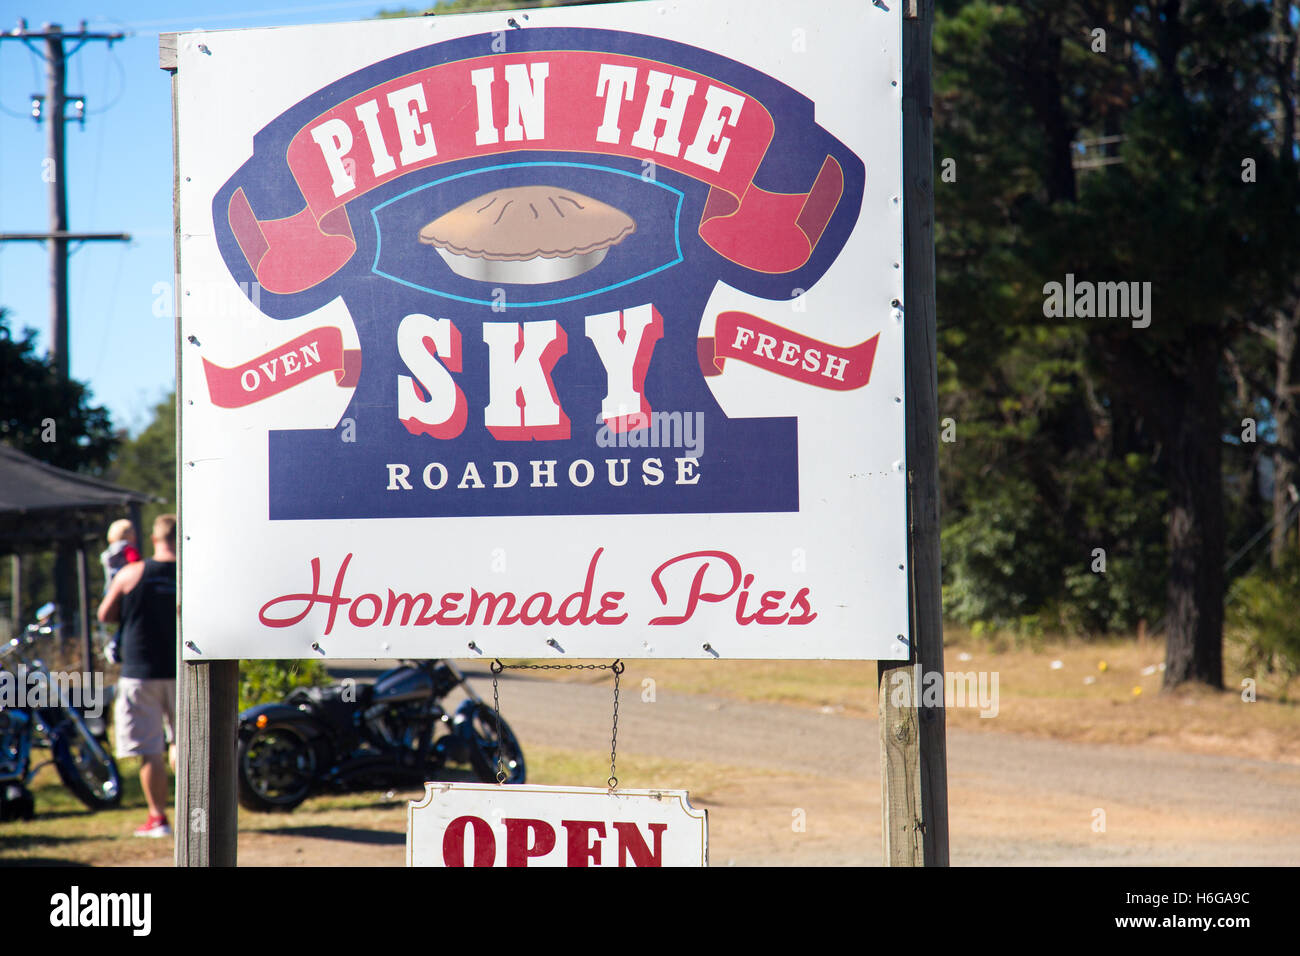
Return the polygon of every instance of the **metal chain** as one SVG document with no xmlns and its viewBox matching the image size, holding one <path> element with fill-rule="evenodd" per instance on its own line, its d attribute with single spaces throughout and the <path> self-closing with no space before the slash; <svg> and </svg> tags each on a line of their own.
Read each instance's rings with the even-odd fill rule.
<svg viewBox="0 0 1300 956">
<path fill-rule="evenodd" d="M 606 782 L 611 793 L 617 788 L 618 780 L 615 772 L 617 739 L 618 721 L 619 691 L 620 677 L 624 670 L 624 666 L 621 660 L 616 660 L 610 667 L 614 674 L 613 709 L 611 745 L 611 759 L 610 776 Z"/>
<path fill-rule="evenodd" d="M 492 664 L 494 707 L 496 723 L 496 751 L 497 783 L 503 785 L 507 778 L 501 752 L 501 742 L 502 738 L 498 682 L 499 675 L 506 669 L 567 670 L 611 670 L 614 675 L 613 707 L 610 775 L 606 783 L 611 792 L 617 788 L 616 761 L 620 676 L 626 669 L 620 658 L 609 665 L 599 664 L 518 664 L 506 665 L 496 658 Z"/>
<path fill-rule="evenodd" d="M 498 659 L 493 662 L 491 669 L 493 676 L 493 684 L 494 706 L 496 729 L 496 752 L 495 756 L 496 778 L 499 785 L 504 785 L 507 778 L 504 768 L 501 746 L 502 737 L 499 701 L 498 675 L 503 671 L 505 666 Z"/>
</svg>

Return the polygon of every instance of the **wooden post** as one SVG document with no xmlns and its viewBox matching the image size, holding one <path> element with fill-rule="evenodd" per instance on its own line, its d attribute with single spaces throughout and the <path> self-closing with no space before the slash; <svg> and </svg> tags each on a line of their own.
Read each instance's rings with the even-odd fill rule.
<svg viewBox="0 0 1300 956">
<path fill-rule="evenodd" d="M 175 861 L 177 866 L 235 866 L 237 846 L 236 760 L 235 751 L 236 740 L 238 660 L 191 663 L 178 660 L 178 734 Z"/>
<path fill-rule="evenodd" d="M 22 630 L 23 621 L 22 612 L 22 561 L 21 556 L 16 550 L 11 556 L 11 610 L 12 636 L 17 636 Z"/>
<path fill-rule="evenodd" d="M 946 765 L 945 716 L 944 706 L 921 706 L 922 679 L 928 673 L 943 675 L 942 619 L 938 503 L 938 428 L 933 226 L 931 99 L 931 36 L 934 0 L 908 0 L 904 7 L 902 61 L 906 444 L 908 473 L 910 660 L 878 663 L 878 699 L 882 770 L 882 827 L 885 866 L 949 865 Z"/>
<path fill-rule="evenodd" d="M 89 673 L 94 670 L 95 657 L 93 647 L 91 628 L 89 582 L 85 544 L 83 540 L 77 550 L 78 602 L 79 613 L 78 620 L 83 672 Z"/>
<path fill-rule="evenodd" d="M 57 644 L 58 650 L 61 655 L 67 650 L 67 625 L 71 618 L 72 605 L 71 584 L 74 563 L 73 550 L 68 541 L 60 539 L 55 542 L 54 582 L 55 586 L 55 602 L 57 609 L 57 619 L 60 625 L 57 631 Z"/>
<path fill-rule="evenodd" d="M 183 656 L 185 644 L 180 620 L 185 544 L 184 526 L 178 526 L 177 543 L 177 668 L 177 742 L 175 822 L 175 862 L 177 866 L 232 866 L 236 865 L 237 818 L 235 762 L 238 689 L 238 661 L 186 662 Z M 177 510 L 181 510 L 180 471 L 184 466 L 184 434 L 182 429 L 181 306 L 181 231 L 179 198 L 177 84 L 177 34 L 159 35 L 159 68 L 170 72 L 172 79 L 175 253 L 175 270 L 178 286 L 174 291 L 177 395 L 176 410 L 177 458 Z"/>
<path fill-rule="evenodd" d="M 141 505 L 137 502 L 133 501 L 128 506 L 128 513 L 132 526 L 138 550 L 144 555 L 149 540 L 143 535 Z"/>
</svg>

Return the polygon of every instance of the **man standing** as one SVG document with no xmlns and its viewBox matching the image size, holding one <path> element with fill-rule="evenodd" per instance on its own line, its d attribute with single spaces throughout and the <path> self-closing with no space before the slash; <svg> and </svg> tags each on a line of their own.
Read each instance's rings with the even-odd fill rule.
<svg viewBox="0 0 1300 956">
<path fill-rule="evenodd" d="M 175 738 L 176 656 L 176 517 L 170 514 L 157 517 L 152 528 L 153 558 L 125 566 L 115 576 L 97 612 L 98 620 L 107 623 L 121 620 L 120 648 L 121 668 L 115 707 L 117 757 L 141 757 L 140 781 L 149 807 L 149 820 L 134 832 L 137 837 L 167 837 L 173 832 L 167 821 L 168 781 L 165 757 L 169 738 Z"/>
</svg>

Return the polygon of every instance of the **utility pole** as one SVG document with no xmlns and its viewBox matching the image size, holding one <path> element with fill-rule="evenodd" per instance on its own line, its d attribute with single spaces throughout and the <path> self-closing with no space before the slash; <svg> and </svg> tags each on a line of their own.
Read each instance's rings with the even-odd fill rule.
<svg viewBox="0 0 1300 956">
<path fill-rule="evenodd" d="M 123 241 L 131 237 L 121 233 L 72 233 L 68 231 L 67 196 L 65 169 L 65 125 L 67 120 L 66 63 L 85 43 L 96 40 L 112 43 L 125 37 L 122 33 L 88 33 L 84 20 L 76 32 L 64 31 L 59 24 L 46 24 L 39 30 L 28 30 L 25 20 L 20 20 L 16 28 L 0 35 L 0 41 L 19 40 L 45 61 L 47 84 L 44 98 L 33 95 L 32 113 L 37 122 L 46 122 L 46 154 L 42 177 L 49 183 L 49 231 L 45 233 L 22 233 L 0 234 L 0 241 L 47 241 L 49 245 L 51 299 L 49 353 L 62 383 L 70 378 L 68 296 L 68 255 L 70 242 L 100 240 Z M 78 115 L 72 118 L 84 122 L 85 96 L 79 94 L 74 101 Z M 65 41 L 74 41 L 71 51 L 65 45 Z"/>
<path fill-rule="evenodd" d="M 47 140 L 47 160 L 53 160 L 53 180 L 50 184 L 49 217 L 51 234 L 67 232 L 67 195 L 65 175 L 65 84 L 66 76 L 65 49 L 61 35 L 50 33 L 46 35 L 47 90 L 45 102 L 50 105 L 51 113 L 46 122 Z M 49 243 L 51 294 L 50 347 L 61 382 L 67 382 L 70 372 L 68 341 L 67 239 L 52 237 Z M 43 172 L 49 173 L 48 164 Z"/>
<path fill-rule="evenodd" d="M 0 241 L 43 241 L 48 243 L 50 270 L 51 305 L 48 351 L 60 383 L 70 380 L 68 269 L 69 244 L 73 242 L 102 240 L 127 241 L 131 237 L 123 233 L 72 233 L 68 231 L 67 196 L 65 169 L 65 125 L 70 117 L 84 123 L 85 93 L 74 96 L 75 117 L 67 116 L 66 62 L 89 41 L 106 41 L 109 45 L 125 36 L 121 33 L 95 33 L 87 31 L 84 20 L 76 32 L 65 31 L 61 25 L 47 23 L 39 30 L 29 30 L 26 21 L 20 19 L 16 28 L 0 35 L 0 41 L 19 40 L 45 61 L 47 83 L 44 97 L 32 94 L 32 115 L 35 120 L 46 124 L 46 154 L 41 175 L 49 185 L 49 231 L 45 233 L 0 233 Z M 74 548 L 71 542 L 63 541 L 58 544 L 55 568 L 56 601 L 61 613 L 72 606 L 71 593 L 72 563 Z M 84 622 L 83 642 L 88 640 L 88 624 Z M 69 50 L 65 42 L 74 44 Z"/>
</svg>

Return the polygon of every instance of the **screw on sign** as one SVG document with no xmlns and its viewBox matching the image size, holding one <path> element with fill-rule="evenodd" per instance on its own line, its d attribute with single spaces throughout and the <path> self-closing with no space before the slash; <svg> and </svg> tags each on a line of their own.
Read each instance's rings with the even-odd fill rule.
<svg viewBox="0 0 1300 956">
<path fill-rule="evenodd" d="M 409 866 L 447 866 L 658 867 L 707 865 L 707 812 L 690 807 L 685 791 L 628 790 L 615 792 L 597 788 L 428 783 L 423 801 L 409 804 L 407 858 Z"/>
</svg>

